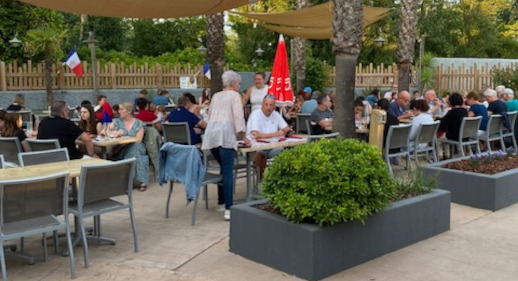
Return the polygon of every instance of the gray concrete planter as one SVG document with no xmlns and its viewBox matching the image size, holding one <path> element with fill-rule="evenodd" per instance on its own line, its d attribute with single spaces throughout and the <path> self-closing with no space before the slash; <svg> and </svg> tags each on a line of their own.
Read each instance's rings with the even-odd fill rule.
<svg viewBox="0 0 518 281">
<path fill-rule="evenodd" d="M 515 169 L 492 175 L 488 175 L 439 167 L 445 164 L 469 158 L 468 157 L 450 160 L 421 167 L 423 171 L 424 175 L 436 177 L 437 181 L 437 188 L 451 191 L 451 198 L 453 202 L 474 207 L 496 211 L 518 202 L 518 169 Z"/>
<path fill-rule="evenodd" d="M 264 200 L 233 206 L 230 228 L 230 251 L 249 259 L 308 280 L 318 280 L 334 274 L 354 266 L 449 230 L 450 224 L 450 192 L 437 189 L 430 193 L 393 203 L 387 209 L 368 218 L 365 225 L 357 221 L 343 223 L 328 227 L 321 227 L 310 224 L 294 224 L 287 221 L 284 217 L 261 210 L 254 207 L 265 202 Z"/>
</svg>

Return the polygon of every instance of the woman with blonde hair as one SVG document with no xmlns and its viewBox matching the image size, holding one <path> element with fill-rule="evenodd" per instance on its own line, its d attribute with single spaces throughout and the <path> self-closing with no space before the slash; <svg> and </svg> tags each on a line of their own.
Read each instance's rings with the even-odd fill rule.
<svg viewBox="0 0 518 281">
<path fill-rule="evenodd" d="M 7 111 L 20 111 L 25 110 L 25 99 L 23 94 L 19 93 L 20 94 L 16 94 L 11 105 L 8 106 Z"/>
</svg>

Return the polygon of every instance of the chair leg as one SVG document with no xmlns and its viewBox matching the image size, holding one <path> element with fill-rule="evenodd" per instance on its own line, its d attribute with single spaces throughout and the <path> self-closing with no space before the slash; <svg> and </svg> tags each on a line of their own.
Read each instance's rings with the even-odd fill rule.
<svg viewBox="0 0 518 281">
<path fill-rule="evenodd" d="M 75 278 L 75 264 L 74 255 L 71 237 L 70 230 L 70 228 L 68 218 L 66 220 L 66 234 L 68 249 L 70 261 L 71 277 L 72 279 Z"/>
<path fill-rule="evenodd" d="M 46 233 L 42 233 L 43 241 L 43 249 L 44 261 L 46 262 L 48 257 L 47 244 Z"/>
<path fill-rule="evenodd" d="M 195 225 L 196 216 L 196 212 L 199 196 L 199 191 L 198 194 L 196 196 L 195 201 L 193 205 L 192 216 L 192 220 L 191 225 Z M 207 186 L 207 185 L 205 185 L 204 187 L 206 190 Z"/>
<path fill-rule="evenodd" d="M 53 233 L 53 237 L 55 250 L 55 254 L 57 254 L 59 251 L 59 242 L 58 231 L 54 231 Z"/>
<path fill-rule="evenodd" d="M 511 136 L 511 137 L 513 144 L 514 151 L 514 155 L 518 155 L 518 145 L 514 136 Z"/>
<path fill-rule="evenodd" d="M 83 244 L 84 260 L 85 268 L 88 268 L 89 266 L 89 259 L 88 246 L 85 228 L 84 229 L 83 218 L 81 217 L 79 217 L 77 221 L 79 222 L 79 227 L 81 234 L 80 233 L 82 240 Z"/>
<path fill-rule="evenodd" d="M 1 241 L 0 246 L 1 246 L 0 251 L 0 259 L 2 275 L 2 279 L 5 281 L 7 281 L 6 266 L 5 261 L 5 257 L 3 247 L 3 241 Z"/>
<path fill-rule="evenodd" d="M 169 208 L 170 200 L 173 189 L 174 181 L 171 180 L 170 182 L 168 195 L 167 197 L 165 213 L 165 218 L 168 218 L 169 216 Z"/>
<path fill-rule="evenodd" d="M 203 193 L 204 191 L 205 204 L 205 208 L 208 209 L 208 192 L 207 185 L 205 185 L 204 188 Z"/>
<path fill-rule="evenodd" d="M 501 137 L 500 140 L 501 150 L 505 152 L 506 150 L 505 143 L 503 137 Z"/>
<path fill-rule="evenodd" d="M 133 233 L 134 241 L 134 251 L 137 252 L 138 252 L 138 235 L 134 216 L 133 207 L 132 203 L 131 202 L 129 209 L 129 211 L 131 223 Z"/>
<path fill-rule="evenodd" d="M 478 141 L 476 144 L 476 148 L 477 154 L 481 154 L 481 151 L 480 144 Z M 489 144 L 488 146 L 490 146 Z"/>
<path fill-rule="evenodd" d="M 460 145 L 459 143 L 458 148 L 460 152 L 462 157 L 466 156 L 465 155 L 464 151 L 464 147 L 461 143 Z"/>
</svg>

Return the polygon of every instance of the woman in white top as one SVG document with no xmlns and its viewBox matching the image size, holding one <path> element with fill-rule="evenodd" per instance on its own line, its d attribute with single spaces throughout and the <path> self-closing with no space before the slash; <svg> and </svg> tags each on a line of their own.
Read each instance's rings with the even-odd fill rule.
<svg viewBox="0 0 518 281">
<path fill-rule="evenodd" d="M 262 102 L 268 91 L 268 87 L 265 83 L 265 72 L 256 72 L 254 76 L 254 86 L 252 86 L 248 89 L 243 97 L 243 105 L 246 105 L 249 100 L 252 106 L 251 110 L 252 112 L 258 109 L 261 109 Z"/>
<path fill-rule="evenodd" d="M 410 151 L 413 151 L 414 143 L 417 137 L 418 130 L 421 124 L 430 124 L 434 122 L 433 117 L 427 112 L 430 108 L 426 100 L 412 100 L 409 107 L 412 112 L 413 112 L 414 116 L 412 120 L 412 127 L 410 133 Z"/>
<path fill-rule="evenodd" d="M 209 112 L 209 119 L 203 139 L 202 150 L 209 150 L 220 165 L 221 173 L 223 180 L 223 185 L 218 185 L 218 203 L 221 208 L 223 203 L 225 208 L 224 217 L 226 220 L 230 220 L 230 208 L 233 203 L 233 176 L 234 162 L 236 154 L 237 142 L 236 134 L 241 134 L 246 146 L 251 146 L 250 140 L 246 136 L 246 130 L 243 109 L 239 92 L 240 87 L 241 77 L 235 71 L 225 71 L 222 76 L 223 90 L 213 95 L 211 101 Z"/>
</svg>

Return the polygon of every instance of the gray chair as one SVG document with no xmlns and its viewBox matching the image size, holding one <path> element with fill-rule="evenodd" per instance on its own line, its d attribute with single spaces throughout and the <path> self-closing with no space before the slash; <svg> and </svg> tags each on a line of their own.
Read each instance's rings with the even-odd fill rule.
<svg viewBox="0 0 518 281">
<path fill-rule="evenodd" d="M 28 166 L 48 163 L 64 161 L 69 161 L 68 149 L 64 148 L 60 148 L 58 149 L 54 149 L 41 151 L 27 152 L 19 153 L 18 155 L 20 166 L 25 167 L 23 166 Z"/>
<path fill-rule="evenodd" d="M 413 155 L 417 167 L 418 163 L 418 157 L 420 153 L 425 153 L 427 157 L 431 152 L 432 154 L 434 163 L 438 161 L 437 156 L 436 148 L 437 140 L 437 132 L 441 121 L 436 121 L 429 124 L 421 124 L 418 129 L 418 130 L 415 142 L 414 140 Z M 423 146 L 424 143 L 427 146 Z"/>
<path fill-rule="evenodd" d="M 173 122 L 171 123 L 163 123 L 163 130 L 165 142 L 171 142 L 189 145 L 191 145 L 191 140 L 190 135 L 189 124 L 186 122 Z"/>
<path fill-rule="evenodd" d="M 3 155 L 0 154 L 0 169 L 3 169 L 4 167 L 4 160 Z"/>
<path fill-rule="evenodd" d="M 393 170 L 390 161 L 390 159 L 395 157 L 406 156 L 406 165 L 407 171 L 409 168 L 410 157 L 409 148 L 409 138 L 412 124 L 403 124 L 401 125 L 396 125 L 390 126 L 388 132 L 384 150 L 384 159 L 387 164 L 388 169 L 390 174 L 393 175 Z"/>
<path fill-rule="evenodd" d="M 4 156 L 4 161 L 9 162 L 17 166 L 19 165 L 18 158 L 18 153 L 23 152 L 19 139 L 16 137 L 0 137 L 0 151 Z"/>
<path fill-rule="evenodd" d="M 476 117 L 465 117 L 463 118 L 459 132 L 459 139 L 457 140 L 441 139 L 437 139 L 437 142 L 441 143 L 445 143 L 456 146 L 460 152 L 460 154 L 463 158 L 465 156 L 464 147 L 467 146 L 475 145 L 477 153 L 480 153 L 480 148 L 479 143 L 478 132 L 482 118 L 480 115 Z"/>
<path fill-rule="evenodd" d="M 299 134 L 310 134 L 306 120 L 310 120 L 310 118 L 311 114 L 298 113 L 296 116 L 296 133 Z"/>
<path fill-rule="evenodd" d="M 340 134 L 337 132 L 333 132 L 335 133 L 317 135 L 308 135 L 307 142 L 309 143 L 320 140 L 321 139 L 330 139 L 334 138 L 336 139 L 340 137 Z"/>
<path fill-rule="evenodd" d="M 84 226 L 84 218 L 94 217 L 94 230 L 95 236 L 88 237 L 100 241 L 107 241 L 114 244 L 115 240 L 101 236 L 101 223 L 100 216 L 103 214 L 128 208 L 132 227 L 134 242 L 134 250 L 138 253 L 138 236 L 135 221 L 132 200 L 133 181 L 136 161 L 135 157 L 106 164 L 83 165 L 81 169 L 77 204 L 70 206 L 70 212 L 76 216 L 78 225 L 77 230 L 79 234 L 74 243 L 74 245 L 82 239 L 85 267 L 89 267 L 89 259 L 87 238 Z M 127 195 L 125 202 L 114 199 L 111 197 Z"/>
<path fill-rule="evenodd" d="M 312 135 L 313 131 L 313 129 L 310 119 L 306 119 L 305 121 L 307 133 L 308 135 Z"/>
<path fill-rule="evenodd" d="M 70 263 L 71 277 L 75 278 L 75 269 L 74 256 L 70 233 L 68 205 L 68 173 L 59 173 L 41 177 L 37 177 L 20 180 L 14 180 L 0 181 L 0 194 L 2 194 L 0 201 L 1 206 L 0 221 L 0 240 L 3 247 L 4 241 L 23 237 L 65 229 L 66 233 Z M 3 280 L 7 280 L 5 257 L 4 251 L 0 251 L 0 260 Z M 45 261 L 47 258 L 47 246 L 46 239 L 43 239 L 43 248 Z M 56 217 L 63 214 L 63 220 Z"/>
<path fill-rule="evenodd" d="M 518 111 L 514 111 L 510 112 L 507 112 L 510 128 L 510 129 L 504 131 L 502 135 L 504 139 L 508 137 L 510 137 L 513 145 L 515 156 L 518 152 L 518 147 L 515 136 L 515 130 L 516 120 L 518 115 Z"/>
<path fill-rule="evenodd" d="M 489 117 L 485 134 L 480 137 L 480 140 L 485 142 L 487 146 L 489 152 L 491 152 L 491 143 L 494 141 L 499 141 L 501 145 L 502 149 L 506 150 L 505 149 L 505 146 L 503 138 L 503 119 L 502 115 L 501 115 L 494 114 Z"/>
<path fill-rule="evenodd" d="M 58 139 L 33 139 L 27 138 L 26 140 L 28 144 L 30 151 L 39 151 L 62 148 L 61 147 Z"/>
</svg>

